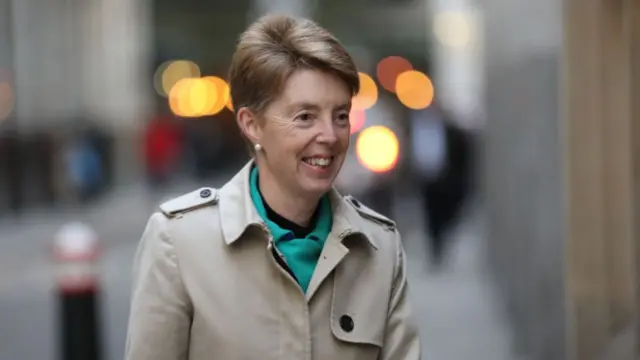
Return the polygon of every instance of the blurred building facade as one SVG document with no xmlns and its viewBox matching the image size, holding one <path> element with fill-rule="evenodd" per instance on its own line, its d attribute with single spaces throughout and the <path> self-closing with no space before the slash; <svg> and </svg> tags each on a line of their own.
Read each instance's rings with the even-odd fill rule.
<svg viewBox="0 0 640 360">
<path fill-rule="evenodd" d="M 3 148 L 3 160 L 0 164 L 1 172 L 0 213 L 6 202 L 5 198 L 10 197 L 10 208 L 16 210 L 45 202 L 51 204 L 77 197 L 70 165 L 71 154 L 77 149 L 76 140 L 83 138 L 92 144 L 84 150 L 84 155 L 95 156 L 95 165 L 102 167 L 100 183 L 124 184 L 140 175 L 137 153 L 137 144 L 143 119 L 150 114 L 151 90 L 146 86 L 151 70 L 150 51 L 152 44 L 151 1 L 100 0 L 86 2 L 64 1 L 0 0 L 0 88 L 0 144 Z"/>
<path fill-rule="evenodd" d="M 484 174 L 489 225 L 487 256 L 505 297 L 519 352 L 525 359 L 544 360 L 637 359 L 638 269 L 638 211 L 640 144 L 638 101 L 640 38 L 640 5 L 631 1 L 537 1 L 485 0 L 485 59 L 487 119 Z"/>
<path fill-rule="evenodd" d="M 71 118 L 89 114 L 110 128 L 120 131 L 130 131 L 141 127 L 138 120 L 149 111 L 149 91 L 146 85 L 149 76 L 151 37 L 150 1 L 117 0 L 84 2 L 52 1 L 44 3 L 32 0 L 4 1 L 8 1 L 12 39 L 13 71 L 15 75 L 16 110 L 20 127 L 27 128 L 40 126 L 45 123 L 64 125 Z"/>
<path fill-rule="evenodd" d="M 10 1 L 13 44 L 13 71 L 15 75 L 16 123 L 21 130 L 28 131 L 40 128 L 72 127 L 74 119 L 87 119 L 116 134 L 115 138 L 123 144 L 114 148 L 125 153 L 134 149 L 124 144 L 131 142 L 141 126 L 141 120 L 150 113 L 150 89 L 146 85 L 150 73 L 151 27 L 151 1 L 109 0 L 99 0 L 87 2 L 16 0 Z M 116 171 L 122 175 L 133 171 L 131 164 L 122 164 L 128 171 Z M 132 159 L 124 154 L 117 159 Z"/>
</svg>

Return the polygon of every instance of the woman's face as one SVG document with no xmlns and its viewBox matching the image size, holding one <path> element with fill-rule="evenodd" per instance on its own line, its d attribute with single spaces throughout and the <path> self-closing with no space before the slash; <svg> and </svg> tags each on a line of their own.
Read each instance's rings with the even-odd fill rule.
<svg viewBox="0 0 640 360">
<path fill-rule="evenodd" d="M 270 172 L 266 176 L 277 181 L 282 188 L 302 196 L 320 196 L 330 189 L 342 165 L 349 146 L 350 132 L 349 114 L 351 105 L 351 95 L 345 83 L 336 76 L 316 70 L 304 69 L 295 72 L 289 77 L 280 96 L 267 107 L 262 118 L 255 127 L 255 141 L 261 145 L 262 149 L 257 155 L 261 173 Z"/>
</svg>

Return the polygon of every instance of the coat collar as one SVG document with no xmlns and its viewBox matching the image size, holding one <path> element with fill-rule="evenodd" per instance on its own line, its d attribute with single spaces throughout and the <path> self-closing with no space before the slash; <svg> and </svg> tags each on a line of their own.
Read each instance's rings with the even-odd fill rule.
<svg viewBox="0 0 640 360">
<path fill-rule="evenodd" d="M 228 182 L 219 190 L 219 205 L 222 229 L 226 244 L 231 245 L 241 237 L 249 227 L 256 226 L 265 227 L 265 226 L 252 201 L 250 194 L 250 173 L 255 161 L 251 160 Z M 336 189 L 331 189 L 328 195 L 332 206 L 333 220 L 333 226 L 329 237 L 342 240 L 348 236 L 355 235 L 359 238 L 363 238 L 377 250 L 378 246 L 374 239 L 365 227 L 365 221 L 351 204 L 344 200 Z"/>
</svg>

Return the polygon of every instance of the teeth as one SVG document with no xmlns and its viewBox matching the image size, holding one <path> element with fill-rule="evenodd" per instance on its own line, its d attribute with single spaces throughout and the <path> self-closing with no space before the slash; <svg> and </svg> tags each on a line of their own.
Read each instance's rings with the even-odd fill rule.
<svg viewBox="0 0 640 360">
<path fill-rule="evenodd" d="M 328 166 L 331 162 L 331 158 L 308 158 L 304 160 L 307 163 L 313 166 Z"/>
</svg>

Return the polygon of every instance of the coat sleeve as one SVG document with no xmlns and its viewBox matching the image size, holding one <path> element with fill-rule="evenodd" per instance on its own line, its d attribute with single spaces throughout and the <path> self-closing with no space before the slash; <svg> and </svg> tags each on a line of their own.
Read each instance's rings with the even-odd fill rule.
<svg viewBox="0 0 640 360">
<path fill-rule="evenodd" d="M 406 262 L 406 256 L 400 240 L 400 236 L 396 231 L 397 248 L 396 263 L 393 288 L 390 303 L 383 348 L 379 356 L 379 360 L 420 360 L 421 356 L 421 350 L 419 336 L 412 312 L 408 292 Z"/>
<path fill-rule="evenodd" d="M 175 248 L 166 228 L 167 219 L 161 213 L 155 213 L 148 221 L 137 250 L 134 261 L 132 297 L 125 352 L 125 360 L 186 360 L 188 356 L 189 337 L 192 315 L 192 306 L 182 281 Z"/>
</svg>

